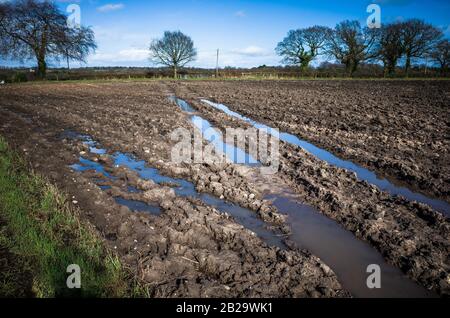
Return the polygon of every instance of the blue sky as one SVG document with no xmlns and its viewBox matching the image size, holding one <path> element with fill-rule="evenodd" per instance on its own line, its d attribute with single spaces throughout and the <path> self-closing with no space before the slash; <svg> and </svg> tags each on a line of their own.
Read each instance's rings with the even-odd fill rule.
<svg viewBox="0 0 450 318">
<path fill-rule="evenodd" d="M 198 51 L 198 60 L 191 65 L 202 67 L 215 67 L 215 51 L 218 47 L 221 51 L 220 66 L 231 66 L 250 67 L 264 64 L 271 65 L 279 64 L 280 58 L 275 55 L 274 50 L 276 45 L 286 34 L 288 30 L 318 24 L 332 27 L 344 19 L 355 19 L 365 23 L 369 14 L 365 11 L 369 3 L 378 3 L 382 10 L 382 22 L 386 22 L 414 17 L 424 19 L 444 29 L 447 37 L 450 36 L 450 0 L 428 0 L 424 1 L 408 0 L 275 0 L 221 0 L 179 0 L 163 1 L 149 0 L 145 1 L 129 0 L 106 1 L 100 0 L 58 0 L 58 4 L 64 12 L 69 4 L 76 3 L 81 7 L 81 23 L 92 27 L 95 32 L 98 46 L 97 52 L 90 57 L 86 66 L 150 66 L 147 49 L 152 39 L 161 36 L 165 30 L 179 30 L 191 36 Z"/>
</svg>

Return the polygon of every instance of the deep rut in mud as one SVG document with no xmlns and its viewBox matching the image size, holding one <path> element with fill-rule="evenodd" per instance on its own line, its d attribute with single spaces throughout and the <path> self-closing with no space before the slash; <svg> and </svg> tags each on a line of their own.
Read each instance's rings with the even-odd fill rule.
<svg viewBox="0 0 450 318">
<path fill-rule="evenodd" d="M 294 193 L 274 178 L 263 181 L 267 184 L 271 184 L 271 189 L 278 189 L 278 191 L 268 190 L 265 198 L 271 200 L 276 208 L 283 214 L 288 215 L 287 222 L 292 232 L 288 237 L 297 247 L 308 250 L 325 261 L 337 275 L 344 287 L 357 297 L 431 297 L 435 295 L 410 280 L 398 269 L 386 263 L 383 258 L 374 248 L 359 240 L 351 233 L 343 228 L 334 221 L 321 214 L 313 208 L 301 203 Z M 255 162 L 251 155 L 243 150 L 224 142 L 218 134 L 213 140 L 216 150 L 224 152 L 228 159 L 235 163 L 250 162 Z M 172 101 L 176 103 L 182 110 L 188 113 L 192 124 L 202 132 L 210 131 L 212 125 L 206 120 L 200 116 L 196 115 L 197 111 L 187 102 L 175 97 L 171 97 Z M 369 289 L 366 283 L 367 269 L 370 264 L 376 264 L 380 266 L 384 286 L 380 289 Z M 208 132 L 205 140 L 210 141 L 210 136 Z M 268 128 L 267 126 L 263 127 L 254 125 L 258 128 Z M 269 127 L 266 131 L 273 131 Z"/>
<path fill-rule="evenodd" d="M 253 232 L 269 245 L 278 247 L 282 249 L 286 248 L 283 239 L 284 235 L 281 233 L 276 233 L 267 229 L 267 225 L 262 221 L 257 218 L 254 212 L 234 204 L 205 193 L 200 193 L 196 191 L 194 184 L 184 179 L 177 179 L 162 175 L 158 169 L 147 167 L 144 161 L 138 160 L 133 156 L 125 153 L 115 152 L 111 156 L 113 166 L 118 167 L 124 167 L 138 174 L 138 176 L 144 180 L 151 181 L 157 184 L 169 184 L 174 190 L 175 195 L 182 197 L 187 197 L 199 199 L 207 205 L 211 206 L 223 213 L 227 213 L 231 215 L 241 224 Z M 80 157 L 80 163 L 69 166 L 74 170 L 80 172 L 92 170 L 100 174 L 101 180 L 97 183 L 101 186 L 105 183 L 105 179 L 114 180 L 116 177 L 107 172 L 104 164 Z M 157 215 L 161 213 L 161 211 L 157 204 L 150 204 L 140 201 L 127 199 L 120 196 L 115 197 L 116 202 L 129 208 L 133 211 L 148 212 Z M 78 139 L 82 140 L 84 144 L 88 145 L 92 154 L 108 154 L 107 149 L 99 148 L 99 144 L 92 140 L 90 136 L 71 133 L 72 138 Z M 109 186 L 103 186 L 103 190 L 110 190 Z M 133 193 L 140 192 L 136 188 Z M 63 137 L 69 135 L 64 132 Z M 127 192 L 131 192 L 128 187 Z"/>
<path fill-rule="evenodd" d="M 285 142 L 300 147 L 319 159 L 337 167 L 345 169 L 354 172 L 359 179 L 379 187 L 382 191 L 386 191 L 392 195 L 400 195 L 410 200 L 420 202 L 428 205 L 447 216 L 450 216 L 450 204 L 442 200 L 434 199 L 419 193 L 413 191 L 405 187 L 397 186 L 393 181 L 377 176 L 377 174 L 355 163 L 348 160 L 343 160 L 329 152 L 295 136 L 288 133 L 282 132 L 276 137 Z M 264 129 L 269 132 L 274 131 L 274 129 L 231 110 L 225 105 L 213 102 L 203 99 L 201 101 L 231 116 L 239 119 L 259 129 Z"/>
<path fill-rule="evenodd" d="M 342 159 L 349 160 L 369 169 L 399 185 L 403 186 L 430 197 L 450 202 L 450 171 L 448 163 L 450 159 L 450 144 L 448 140 L 448 121 L 450 117 L 449 98 L 450 86 L 448 81 L 432 80 L 421 80 L 401 81 L 381 80 L 377 81 L 363 80 L 346 81 L 342 80 L 307 80 L 303 81 L 240 81 L 236 83 L 225 81 L 185 82 L 180 85 L 190 90 L 192 99 L 202 96 L 206 99 L 227 105 L 232 110 L 266 125 L 277 127 L 333 154 Z M 184 94 L 177 94 L 184 98 Z"/>
</svg>

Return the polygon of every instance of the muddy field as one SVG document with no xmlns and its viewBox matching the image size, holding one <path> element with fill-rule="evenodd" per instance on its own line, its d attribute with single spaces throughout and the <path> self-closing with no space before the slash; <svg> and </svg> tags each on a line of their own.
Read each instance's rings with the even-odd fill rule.
<svg viewBox="0 0 450 318">
<path fill-rule="evenodd" d="M 0 87 L 0 133 L 27 158 L 33 168 L 46 176 L 68 194 L 83 211 L 83 216 L 97 228 L 109 247 L 117 252 L 156 297 L 346 297 L 357 294 L 348 291 L 350 284 L 312 251 L 297 243 L 295 223 L 264 195 L 272 183 L 289 190 L 303 202 L 348 231 L 355 240 L 361 240 L 390 265 L 407 275 L 404 279 L 432 291 L 433 295 L 449 295 L 449 220 L 428 206 L 391 195 L 357 179 L 354 174 L 321 161 L 297 147 L 282 142 L 280 171 L 269 179 L 256 178 L 248 168 L 229 163 L 218 165 L 174 165 L 169 158 L 173 144 L 170 135 L 175 128 L 182 127 L 195 131 L 187 114 L 167 97 L 173 94 L 188 101 L 198 113 L 219 128 L 249 126 L 199 101 L 201 97 L 229 104 L 230 108 L 289 132 L 298 134 L 338 154 L 375 168 L 381 173 L 394 176 L 428 194 L 447 199 L 449 186 L 448 145 L 448 83 L 426 82 L 427 88 L 420 96 L 415 82 L 407 83 L 403 92 L 380 82 L 372 92 L 366 82 L 257 83 L 213 82 L 144 82 L 139 83 L 57 84 L 21 85 Z M 369 112 L 365 97 L 390 92 L 400 100 L 378 105 Z M 425 113 L 412 96 L 435 106 Z M 133 211 L 148 208 L 148 212 Z"/>
<path fill-rule="evenodd" d="M 175 196 L 168 186 L 161 186 L 140 180 L 129 171 L 125 173 L 113 166 L 109 166 L 111 173 L 119 178 L 116 182 L 118 190 L 129 184 L 139 187 L 146 192 L 149 201 L 164 209 L 159 217 L 146 213 L 136 213 L 114 201 L 112 191 L 106 192 L 94 184 L 91 170 L 79 175 L 68 166 L 78 162 L 81 152 L 85 157 L 100 156 L 88 153 L 82 143 L 65 137 L 64 133 L 67 129 L 90 135 L 112 151 L 120 151 L 131 153 L 164 170 L 170 175 L 191 174 L 189 170 L 170 166 L 168 158 L 170 154 L 169 134 L 174 127 L 189 126 L 178 107 L 168 100 L 165 86 L 158 84 L 123 84 L 118 85 L 55 85 L 17 86 L 3 89 L 0 95 L 1 115 L 1 134 L 27 157 L 34 169 L 47 176 L 73 197 L 73 203 L 80 206 L 91 223 L 96 226 L 112 249 L 117 251 L 124 261 L 135 270 L 137 276 L 151 287 L 153 297 L 325 297 L 348 296 L 348 292 L 343 291 L 333 272 L 317 258 L 304 251 L 283 250 L 267 245 L 252 232 L 239 225 L 233 218 L 195 200 Z M 243 198 L 250 197 L 251 187 L 232 168 L 221 170 L 200 166 L 197 175 L 207 176 L 204 183 L 211 184 L 210 180 L 221 171 L 227 171 L 228 186 L 233 188 L 227 196 L 238 196 L 242 206 L 246 204 Z"/>
<path fill-rule="evenodd" d="M 450 201 L 450 144 L 449 139 L 450 129 L 450 81 L 312 81 L 258 82 L 244 81 L 239 83 L 231 82 L 209 82 L 189 83 L 189 88 L 199 96 L 209 97 L 223 103 L 242 114 L 299 136 L 345 159 L 350 159 L 373 169 L 381 175 L 389 175 L 399 182 L 403 182 L 427 194 Z"/>
</svg>

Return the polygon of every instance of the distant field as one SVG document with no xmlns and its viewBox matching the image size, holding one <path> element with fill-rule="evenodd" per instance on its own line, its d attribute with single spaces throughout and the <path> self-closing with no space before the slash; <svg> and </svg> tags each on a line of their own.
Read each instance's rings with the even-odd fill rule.
<svg viewBox="0 0 450 318">
<path fill-rule="evenodd" d="M 52 81 L 100 80 L 134 80 L 155 79 L 159 80 L 164 79 L 169 81 L 172 77 L 172 70 L 165 68 L 91 68 L 72 69 L 68 71 L 67 69 L 48 69 L 47 80 Z M 310 69 L 300 74 L 298 69 L 294 67 L 274 67 L 266 66 L 249 69 L 231 68 L 219 69 L 219 80 L 236 79 L 253 79 L 286 80 L 309 79 L 347 79 L 349 78 L 345 73 L 341 66 L 337 65 L 329 68 Z M 7 82 L 27 82 L 36 80 L 33 69 L 24 68 L 20 69 L 0 69 L 0 81 L 4 80 Z M 179 71 L 179 79 L 186 80 L 216 80 L 216 73 L 215 69 L 206 69 L 186 68 Z M 383 71 L 379 65 L 368 65 L 362 67 L 354 76 L 355 79 L 383 79 Z M 430 68 L 425 72 L 423 68 L 417 67 L 412 70 L 408 78 L 427 78 L 431 79 L 438 78 L 443 78 L 437 70 Z M 395 79 L 400 79 L 405 78 L 402 69 L 399 68 L 396 75 L 391 78 Z"/>
</svg>

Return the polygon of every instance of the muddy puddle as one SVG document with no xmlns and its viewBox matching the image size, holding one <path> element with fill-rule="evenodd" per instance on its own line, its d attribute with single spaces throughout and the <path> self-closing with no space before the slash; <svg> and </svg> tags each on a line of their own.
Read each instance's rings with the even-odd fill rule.
<svg viewBox="0 0 450 318">
<path fill-rule="evenodd" d="M 124 167 L 137 173 L 139 177 L 145 180 L 150 180 L 161 185 L 172 185 L 176 195 L 183 197 L 189 197 L 200 200 L 207 205 L 214 207 L 220 212 L 229 214 L 240 224 L 254 233 L 270 246 L 274 246 L 285 249 L 284 236 L 269 229 L 266 223 L 259 219 L 253 211 L 247 209 L 221 199 L 209 194 L 197 192 L 193 183 L 183 179 L 177 179 L 162 175 L 158 169 L 146 166 L 145 161 L 139 160 L 130 154 L 116 152 L 111 155 L 115 167 Z M 80 157 L 78 163 L 70 166 L 73 170 L 78 172 L 89 171 L 94 171 L 102 175 L 102 179 L 94 180 L 104 192 L 110 188 L 101 184 L 108 179 L 113 180 L 117 178 L 107 172 L 103 164 Z M 117 203 L 128 207 L 130 210 L 138 212 L 148 212 L 157 215 L 161 213 L 160 207 L 155 205 L 151 205 L 144 202 L 129 200 L 122 197 L 115 197 Z M 99 148 L 100 146 L 88 136 L 70 132 L 65 134 L 63 137 L 81 140 L 92 149 L 100 150 L 103 155 L 109 152 L 105 149 Z M 141 190 L 128 186 L 128 192 L 135 193 Z"/>
<path fill-rule="evenodd" d="M 340 159 L 331 153 L 291 134 L 280 132 L 279 135 L 279 139 L 287 143 L 300 147 L 319 159 L 337 167 L 346 169 L 355 172 L 358 178 L 376 186 L 382 190 L 394 195 L 400 195 L 412 201 L 415 201 L 429 205 L 434 209 L 450 217 L 450 204 L 442 200 L 434 199 L 419 193 L 411 191 L 411 190 L 405 187 L 395 185 L 394 183 L 384 178 L 378 176 L 373 172 L 350 161 Z M 224 112 L 229 115 L 251 124 L 255 128 L 273 131 L 273 128 L 258 122 L 231 110 L 225 105 L 219 103 L 215 103 L 205 99 L 201 99 L 202 102 Z"/>
<path fill-rule="evenodd" d="M 177 104 L 180 108 L 180 109 L 189 114 L 190 121 L 201 133 L 203 139 L 214 146 L 216 153 L 224 155 L 228 161 L 235 163 L 240 163 L 255 166 L 260 166 L 260 163 L 248 153 L 228 143 L 224 142 L 222 134 L 210 124 L 210 122 L 195 114 L 196 110 L 187 102 L 174 96 L 170 96 L 169 99 Z"/>
<path fill-rule="evenodd" d="M 126 199 L 121 197 L 116 197 L 115 200 L 118 204 L 126 206 L 132 210 L 132 211 L 147 212 L 152 214 L 157 215 L 161 214 L 161 209 L 157 206 L 150 205 L 146 203 L 139 201 Z"/>
<path fill-rule="evenodd" d="M 338 223 L 328 218 L 310 206 L 303 204 L 291 190 L 282 184 L 277 185 L 273 184 L 274 180 L 270 180 L 271 186 L 264 198 L 272 201 L 281 213 L 288 216 L 287 222 L 293 231 L 289 238 L 300 248 L 306 249 L 323 260 L 335 272 L 344 288 L 349 291 L 356 297 L 408 297 L 412 298 L 419 297 L 434 297 L 436 296 L 408 278 L 397 268 L 386 263 L 380 253 L 367 243 L 358 239 L 350 232 L 341 227 Z M 380 266 L 381 276 L 381 289 L 368 289 L 366 280 L 368 276 L 367 267 L 372 264 Z M 191 113 L 195 111 L 187 102 L 179 99 L 173 99 L 179 105 L 182 110 L 188 105 Z M 207 122 L 207 126 L 211 126 L 209 122 L 199 116 L 196 116 Z M 216 145 L 220 148 L 224 145 Z"/>
<path fill-rule="evenodd" d="M 292 231 L 290 238 L 301 248 L 305 249 L 317 256 L 333 269 L 344 288 L 348 290 L 356 297 L 386 297 L 390 298 L 399 297 L 413 298 L 418 297 L 433 297 L 434 295 L 408 278 L 397 268 L 388 264 L 376 250 L 367 243 L 358 239 L 350 232 L 346 230 L 334 221 L 321 214 L 313 208 L 296 200 L 294 195 L 288 192 L 281 194 L 269 193 L 264 198 L 271 200 L 280 212 L 288 215 L 288 222 Z M 372 264 L 380 265 L 381 281 L 381 289 L 368 289 L 366 281 L 368 276 L 367 267 Z"/>
<path fill-rule="evenodd" d="M 170 97 L 169 95 L 169 100 L 170 100 L 176 103 L 181 109 L 182 110 L 189 113 L 193 113 L 197 111 L 190 105 L 190 104 L 183 100 L 176 97 L 177 96 L 172 95 Z"/>
</svg>

